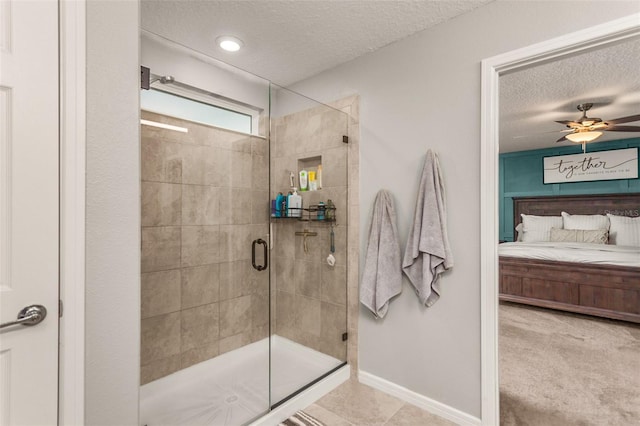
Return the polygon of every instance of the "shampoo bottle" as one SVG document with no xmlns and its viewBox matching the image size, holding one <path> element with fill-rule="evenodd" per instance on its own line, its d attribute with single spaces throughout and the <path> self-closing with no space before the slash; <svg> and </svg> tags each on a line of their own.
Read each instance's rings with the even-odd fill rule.
<svg viewBox="0 0 640 426">
<path fill-rule="evenodd" d="M 275 217 L 284 217 L 285 215 L 282 209 L 283 203 L 285 199 L 284 195 L 282 193 L 278 193 L 278 194 L 275 201 Z"/>
<path fill-rule="evenodd" d="M 302 198 L 297 192 L 297 188 L 293 187 L 293 194 L 288 195 L 288 217 L 302 217 Z"/>
<path fill-rule="evenodd" d="M 322 189 L 322 164 L 318 165 L 316 175 L 317 188 L 318 190 Z"/>
<path fill-rule="evenodd" d="M 300 190 L 303 191 L 307 191 L 308 189 L 308 174 L 306 170 L 301 170 L 299 173 L 300 186 Z"/>
</svg>

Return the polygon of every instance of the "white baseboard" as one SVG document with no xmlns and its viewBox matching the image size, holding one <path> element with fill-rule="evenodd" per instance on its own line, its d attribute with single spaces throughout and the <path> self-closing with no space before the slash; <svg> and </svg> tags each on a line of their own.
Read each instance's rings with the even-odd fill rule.
<svg viewBox="0 0 640 426">
<path fill-rule="evenodd" d="M 350 366 L 346 365 L 276 408 L 264 416 L 250 424 L 250 426 L 271 426 L 276 425 L 289 417 L 299 410 L 301 410 L 312 404 L 350 378 Z"/>
<path fill-rule="evenodd" d="M 472 426 L 480 426 L 482 423 L 480 419 L 447 405 L 412 391 L 406 388 L 391 382 L 369 373 L 359 370 L 358 375 L 359 382 L 396 397 L 402 400 L 441 417 L 451 421 L 459 425 Z"/>
</svg>

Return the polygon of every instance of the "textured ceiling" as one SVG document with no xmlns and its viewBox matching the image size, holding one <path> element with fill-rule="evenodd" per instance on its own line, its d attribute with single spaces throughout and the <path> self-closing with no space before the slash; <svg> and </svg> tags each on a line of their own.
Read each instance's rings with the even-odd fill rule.
<svg viewBox="0 0 640 426">
<path fill-rule="evenodd" d="M 142 28 L 207 55 L 282 85 L 287 86 L 467 12 L 493 0 L 206 0 L 141 0 Z M 579 118 L 578 104 L 588 102 L 595 104 L 588 115 L 606 120 L 640 113 L 640 40 L 636 39 L 616 45 L 533 67 L 500 77 L 500 152 L 508 152 L 553 147 L 562 133 L 544 133 L 564 130 L 563 126 L 553 121 Z M 220 35 L 235 35 L 246 43 L 241 52 L 227 53 L 216 47 L 214 41 Z M 607 132 L 596 142 L 633 137 L 640 137 L 640 133 Z M 557 145 L 571 145 L 567 140 Z"/>
<path fill-rule="evenodd" d="M 572 145 L 569 141 L 555 143 L 564 133 L 544 133 L 567 129 L 561 124 L 555 123 L 555 120 L 576 120 L 582 115 L 576 108 L 578 104 L 590 102 L 595 104 L 586 116 L 600 118 L 604 120 L 640 114 L 640 39 L 636 38 L 625 42 L 530 68 L 500 77 L 500 152 L 509 152 Z M 640 133 L 616 132 L 605 132 L 595 143 L 634 137 L 640 137 Z M 640 122 L 628 123 L 628 125 L 640 126 Z"/>
<path fill-rule="evenodd" d="M 494 0 L 245 0 L 203 1 L 185 0 L 141 0 L 142 28 L 220 60 L 270 80 L 280 85 L 286 86 L 370 52 L 483 5 Z M 214 40 L 220 35 L 233 35 L 244 41 L 245 46 L 241 51 L 233 53 L 224 52 L 215 46 Z"/>
</svg>

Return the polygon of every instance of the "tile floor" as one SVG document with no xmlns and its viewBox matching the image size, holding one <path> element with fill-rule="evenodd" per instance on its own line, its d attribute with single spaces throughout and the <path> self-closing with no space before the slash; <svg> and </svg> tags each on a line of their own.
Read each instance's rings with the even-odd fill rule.
<svg viewBox="0 0 640 426">
<path fill-rule="evenodd" d="M 454 425 L 454 423 L 416 407 L 397 398 L 360 383 L 355 380 L 349 380 L 310 406 L 303 410 L 329 426 L 442 426 Z"/>
</svg>

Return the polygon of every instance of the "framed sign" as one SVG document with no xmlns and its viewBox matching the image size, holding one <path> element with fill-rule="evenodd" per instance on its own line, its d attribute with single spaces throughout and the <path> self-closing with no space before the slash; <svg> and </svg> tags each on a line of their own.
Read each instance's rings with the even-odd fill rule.
<svg viewBox="0 0 640 426">
<path fill-rule="evenodd" d="M 543 161 L 544 173 L 544 184 L 626 179 L 638 178 L 638 148 L 631 148 L 560 156 L 544 157 Z"/>
</svg>

